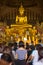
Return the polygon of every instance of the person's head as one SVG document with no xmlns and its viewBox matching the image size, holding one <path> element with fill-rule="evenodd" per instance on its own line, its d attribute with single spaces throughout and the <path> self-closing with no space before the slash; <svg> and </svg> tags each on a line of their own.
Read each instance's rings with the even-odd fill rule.
<svg viewBox="0 0 43 65">
<path fill-rule="evenodd" d="M 38 53 L 39 55 L 39 59 L 40 61 L 43 57 L 43 47 L 39 47 Z"/>
<path fill-rule="evenodd" d="M 17 42 L 14 42 L 14 47 L 17 48 Z"/>
<path fill-rule="evenodd" d="M 3 53 L 8 53 L 9 54 L 11 50 L 10 47 L 6 46 L 3 51 Z"/>
<path fill-rule="evenodd" d="M 10 48 L 11 48 L 12 51 L 14 48 L 14 44 L 15 43 L 11 44 Z"/>
<path fill-rule="evenodd" d="M 4 53 L 1 57 L 1 59 L 9 63 L 13 62 L 12 61 L 11 55 L 6 53 Z"/>
<path fill-rule="evenodd" d="M 29 48 L 29 49 L 34 50 L 35 50 L 35 49 L 34 45 L 30 45 Z"/>
<path fill-rule="evenodd" d="M 19 47 L 24 47 L 24 42 L 22 41 L 19 42 Z"/>
<path fill-rule="evenodd" d="M 36 44 L 35 47 L 36 50 L 40 49 L 38 48 L 42 46 L 40 44 Z"/>
</svg>

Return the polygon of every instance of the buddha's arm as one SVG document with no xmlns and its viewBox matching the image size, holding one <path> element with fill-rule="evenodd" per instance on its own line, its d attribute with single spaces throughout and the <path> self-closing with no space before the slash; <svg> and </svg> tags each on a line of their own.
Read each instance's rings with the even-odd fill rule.
<svg viewBox="0 0 43 65">
<path fill-rule="evenodd" d="M 16 17 L 16 23 L 17 23 L 19 18 L 18 17 L 17 15 Z"/>
<path fill-rule="evenodd" d="M 27 16 L 25 16 L 24 21 L 25 22 L 27 22 Z"/>
</svg>

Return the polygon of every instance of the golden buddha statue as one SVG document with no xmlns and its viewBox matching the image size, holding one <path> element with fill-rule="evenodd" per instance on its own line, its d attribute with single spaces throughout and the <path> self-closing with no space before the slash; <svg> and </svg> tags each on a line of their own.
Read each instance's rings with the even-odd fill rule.
<svg viewBox="0 0 43 65">
<path fill-rule="evenodd" d="M 24 9 L 22 5 L 21 5 L 19 9 L 19 12 L 20 16 L 17 15 L 16 18 L 16 23 L 18 24 L 22 24 L 25 23 L 23 24 L 27 23 L 27 16 L 23 16 L 24 12 Z"/>
</svg>

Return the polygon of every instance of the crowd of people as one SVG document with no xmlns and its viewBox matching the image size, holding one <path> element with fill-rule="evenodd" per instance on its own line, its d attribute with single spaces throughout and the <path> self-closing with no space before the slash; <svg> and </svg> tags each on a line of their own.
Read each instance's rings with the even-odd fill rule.
<svg viewBox="0 0 43 65">
<path fill-rule="evenodd" d="M 0 65 L 43 65 L 43 45 L 41 44 L 41 40 L 39 40 L 38 44 L 35 45 L 32 44 L 30 45 L 28 43 L 26 43 L 26 48 L 23 41 L 19 41 L 19 43 L 18 44 L 15 42 L 14 43 L 8 43 L 8 45 L 7 45 L 3 43 L 3 44 L 0 44 Z M 19 45 L 18 45 L 19 44 Z"/>
</svg>

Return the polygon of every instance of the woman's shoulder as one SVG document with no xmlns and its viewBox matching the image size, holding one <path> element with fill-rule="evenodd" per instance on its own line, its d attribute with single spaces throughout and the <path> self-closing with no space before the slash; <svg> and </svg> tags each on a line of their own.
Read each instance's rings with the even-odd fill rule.
<svg viewBox="0 0 43 65">
<path fill-rule="evenodd" d="M 37 50 L 33 50 L 32 54 L 33 53 L 38 53 L 38 51 Z"/>
<path fill-rule="evenodd" d="M 23 48 L 19 48 L 15 51 L 19 52 L 20 51 L 26 51 L 27 53 L 27 50 Z"/>
<path fill-rule="evenodd" d="M 19 48 L 16 50 L 22 50 L 26 51 L 26 49 L 24 48 Z"/>
</svg>

